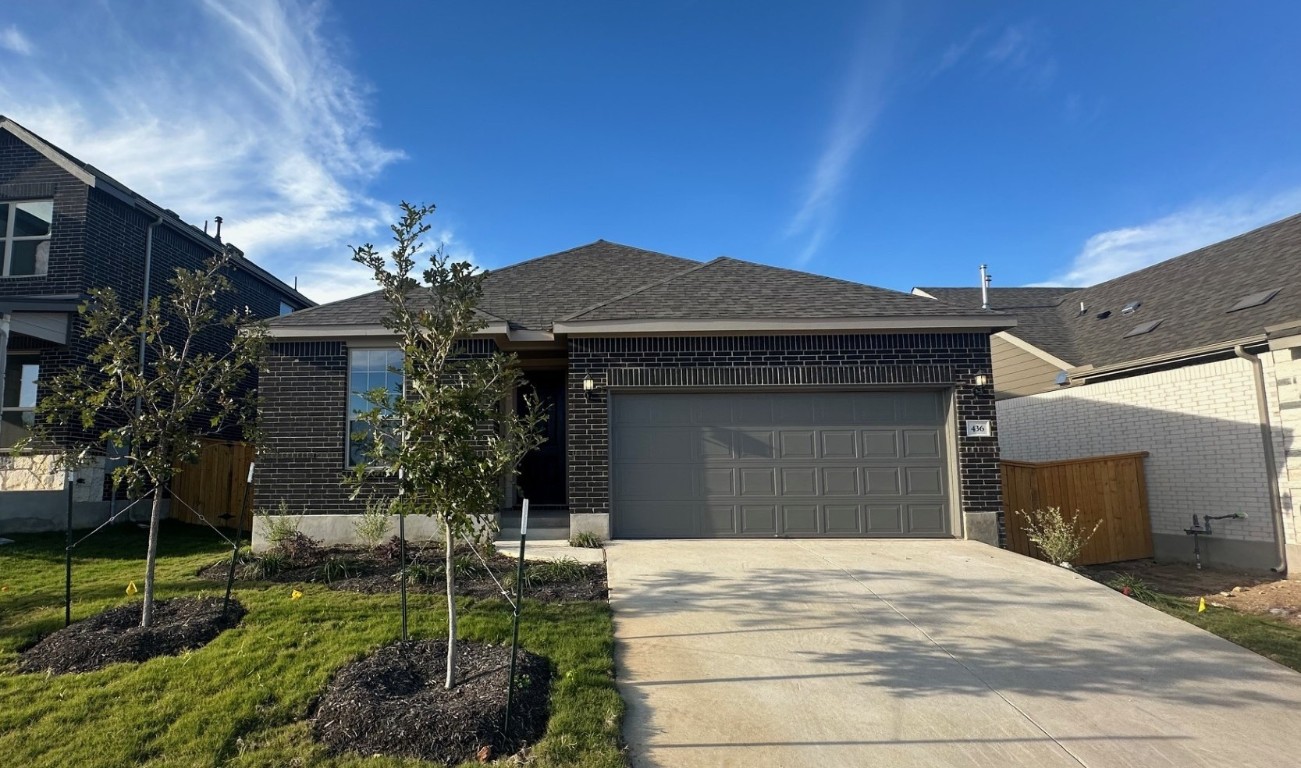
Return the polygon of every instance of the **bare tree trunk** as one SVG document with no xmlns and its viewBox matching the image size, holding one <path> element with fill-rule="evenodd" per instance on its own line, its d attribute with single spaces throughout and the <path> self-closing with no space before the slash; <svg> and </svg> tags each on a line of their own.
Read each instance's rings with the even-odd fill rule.
<svg viewBox="0 0 1301 768">
<path fill-rule="evenodd" d="M 456 678 L 457 635 L 457 618 L 454 594 L 455 580 L 453 550 L 454 546 L 450 521 L 445 518 L 444 523 L 445 566 L 445 579 L 447 596 L 448 618 L 448 634 L 445 688 L 449 690 L 454 687 Z"/>
<path fill-rule="evenodd" d="M 154 581 L 162 503 L 162 495 L 161 488 L 155 488 L 151 511 L 149 531 L 143 606 L 141 626 L 145 628 L 150 627 L 153 619 L 154 597 Z"/>
</svg>

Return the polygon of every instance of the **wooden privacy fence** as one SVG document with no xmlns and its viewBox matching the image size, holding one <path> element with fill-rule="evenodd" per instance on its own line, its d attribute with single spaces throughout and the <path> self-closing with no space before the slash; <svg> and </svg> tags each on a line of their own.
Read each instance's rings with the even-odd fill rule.
<svg viewBox="0 0 1301 768">
<path fill-rule="evenodd" d="M 1001 473 L 1008 549 L 1029 556 L 1038 556 L 1037 548 L 1026 538 L 1024 518 L 1016 513 L 1058 507 L 1067 519 L 1078 511 L 1080 527 L 1086 531 L 1101 523 L 1096 532 L 1083 549 L 1075 565 L 1100 564 L 1151 557 L 1153 553 L 1144 471 L 1145 452 L 1141 452 L 1044 463 L 1001 461 Z"/>
<path fill-rule="evenodd" d="M 171 488 L 174 499 L 170 513 L 172 518 L 186 523 L 203 524 L 201 519 L 187 508 L 187 504 L 216 526 L 235 528 L 239 522 L 237 516 L 243 514 L 242 529 L 247 532 L 251 530 L 253 502 L 252 489 L 248 489 L 249 498 L 244 499 L 248 468 L 254 457 L 254 447 L 248 443 L 205 439 L 197 463 L 182 466 L 173 480 Z M 185 504 L 176 503 L 177 498 Z"/>
</svg>

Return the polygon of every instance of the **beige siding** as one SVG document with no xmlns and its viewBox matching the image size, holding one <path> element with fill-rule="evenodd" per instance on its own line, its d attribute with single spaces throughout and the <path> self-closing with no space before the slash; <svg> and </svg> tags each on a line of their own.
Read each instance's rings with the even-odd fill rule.
<svg viewBox="0 0 1301 768">
<path fill-rule="evenodd" d="M 991 351 L 996 399 L 1005 399 L 1051 391 L 1058 389 L 1056 378 L 1061 369 L 997 336 L 992 336 L 991 341 Z"/>
</svg>

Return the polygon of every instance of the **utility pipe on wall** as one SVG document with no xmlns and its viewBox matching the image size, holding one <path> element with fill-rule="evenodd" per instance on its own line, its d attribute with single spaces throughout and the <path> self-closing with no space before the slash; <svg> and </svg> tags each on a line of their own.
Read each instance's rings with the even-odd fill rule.
<svg viewBox="0 0 1301 768">
<path fill-rule="evenodd" d="M 1266 466 L 1266 472 L 1273 530 L 1276 546 L 1276 564 L 1271 570 L 1280 573 L 1287 572 L 1287 560 L 1284 521 L 1279 491 L 1278 478 L 1268 406 L 1263 363 L 1258 355 L 1249 354 L 1242 345 L 1236 345 L 1233 350 L 1236 356 L 1252 364 L 1254 377 L 1259 423 Z"/>
</svg>

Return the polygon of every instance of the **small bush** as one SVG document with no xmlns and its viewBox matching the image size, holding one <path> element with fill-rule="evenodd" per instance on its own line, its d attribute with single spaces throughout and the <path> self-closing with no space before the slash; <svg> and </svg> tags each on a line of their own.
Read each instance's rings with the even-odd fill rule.
<svg viewBox="0 0 1301 768">
<path fill-rule="evenodd" d="M 275 513 L 271 512 L 265 509 L 259 509 L 257 515 L 264 520 L 264 534 L 272 547 L 278 546 L 281 542 L 299 532 L 302 516 L 293 516 L 290 512 L 287 502 L 281 500 Z"/>
<path fill-rule="evenodd" d="M 1025 531 L 1030 542 L 1037 546 L 1045 561 L 1068 565 L 1079 556 L 1080 552 L 1102 524 L 1100 520 L 1090 531 L 1083 531 L 1078 522 L 1078 511 L 1068 520 L 1063 516 L 1059 507 L 1050 507 L 1045 510 L 1035 510 L 1031 512 L 1016 511 L 1026 522 Z"/>
<path fill-rule="evenodd" d="M 566 584 L 581 580 L 586 576 L 586 567 L 575 559 L 566 557 L 558 560 L 529 562 L 525 564 L 523 580 L 526 589 L 545 585 Z M 502 582 L 505 587 L 512 588 L 516 585 L 516 572 L 510 571 Z"/>
<path fill-rule="evenodd" d="M 1123 573 L 1106 583 L 1112 588 L 1145 603 L 1151 603 L 1156 601 L 1159 595 L 1140 578 L 1131 574 Z"/>
<path fill-rule="evenodd" d="M 570 547 L 585 548 L 603 548 L 603 540 L 598 534 L 591 532 L 578 532 L 571 536 L 569 540 Z"/>
<path fill-rule="evenodd" d="M 245 580 L 262 580 L 269 579 L 287 568 L 288 564 L 283 554 L 275 551 L 269 551 L 259 558 L 251 558 L 240 566 L 239 577 Z"/>
<path fill-rule="evenodd" d="M 364 512 L 354 525 L 356 533 L 369 549 L 374 549 L 380 545 L 388 531 L 390 524 L 389 518 L 392 507 L 391 501 L 372 499 L 366 503 Z"/>
<path fill-rule="evenodd" d="M 332 557 L 327 559 L 320 570 L 321 577 L 328 583 L 358 576 L 361 572 L 361 564 L 353 558 L 341 557 Z"/>
<path fill-rule="evenodd" d="M 405 568 L 409 583 L 432 584 L 442 581 L 444 577 L 444 569 L 442 563 L 411 563 Z M 393 576 L 395 581 L 400 581 L 403 573 L 400 571 Z"/>
<path fill-rule="evenodd" d="M 483 565 L 473 553 L 466 553 L 464 554 L 455 554 L 453 558 L 453 574 L 456 579 L 467 578 L 472 578 L 487 572 Z"/>
<path fill-rule="evenodd" d="M 318 541 L 296 530 L 292 534 L 279 541 L 270 551 L 282 555 L 289 565 L 299 566 L 310 565 L 318 561 L 321 555 L 321 548 Z"/>
</svg>

